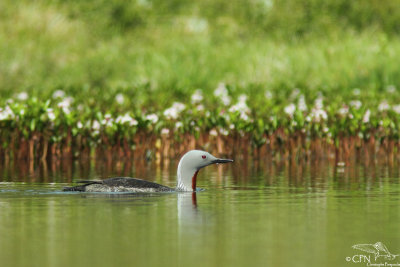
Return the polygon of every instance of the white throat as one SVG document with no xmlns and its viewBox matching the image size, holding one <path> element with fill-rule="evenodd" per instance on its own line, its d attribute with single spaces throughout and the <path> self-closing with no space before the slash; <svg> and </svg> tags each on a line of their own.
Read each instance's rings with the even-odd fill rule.
<svg viewBox="0 0 400 267">
<path fill-rule="evenodd" d="M 182 159 L 179 163 L 177 173 L 177 183 L 176 190 L 181 191 L 195 191 L 196 185 L 196 178 L 198 170 L 197 169 L 190 166 L 187 166 L 187 164 L 183 164 L 184 160 Z"/>
</svg>

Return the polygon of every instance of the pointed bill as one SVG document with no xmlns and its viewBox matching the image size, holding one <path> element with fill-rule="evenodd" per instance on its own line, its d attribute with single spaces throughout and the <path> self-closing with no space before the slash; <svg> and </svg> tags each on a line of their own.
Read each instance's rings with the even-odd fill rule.
<svg viewBox="0 0 400 267">
<path fill-rule="evenodd" d="M 212 161 L 213 164 L 227 163 L 230 163 L 234 161 L 235 160 L 229 159 L 220 159 L 218 158 Z"/>
</svg>

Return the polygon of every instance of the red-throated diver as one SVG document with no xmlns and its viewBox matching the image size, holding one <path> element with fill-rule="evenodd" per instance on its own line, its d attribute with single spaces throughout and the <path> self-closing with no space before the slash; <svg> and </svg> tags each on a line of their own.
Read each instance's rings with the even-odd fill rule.
<svg viewBox="0 0 400 267">
<path fill-rule="evenodd" d="M 63 191 L 99 192 L 157 192 L 180 191 L 196 191 L 196 182 L 198 171 L 202 168 L 212 164 L 234 162 L 230 159 L 219 159 L 207 152 L 198 150 L 191 150 L 182 157 L 178 165 L 177 176 L 177 185 L 175 189 L 155 183 L 135 178 L 129 178 L 121 177 L 111 178 L 99 181 L 81 181 L 82 185 L 64 188 Z"/>
</svg>

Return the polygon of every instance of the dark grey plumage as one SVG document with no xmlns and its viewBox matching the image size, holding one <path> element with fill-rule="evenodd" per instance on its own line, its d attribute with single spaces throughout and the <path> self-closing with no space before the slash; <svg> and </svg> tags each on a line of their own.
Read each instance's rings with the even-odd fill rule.
<svg viewBox="0 0 400 267">
<path fill-rule="evenodd" d="M 78 181 L 85 184 L 71 187 L 65 187 L 62 191 L 68 191 L 91 192 L 167 192 L 172 191 L 175 189 L 152 182 L 140 179 L 135 178 L 119 177 L 96 181 Z"/>
</svg>

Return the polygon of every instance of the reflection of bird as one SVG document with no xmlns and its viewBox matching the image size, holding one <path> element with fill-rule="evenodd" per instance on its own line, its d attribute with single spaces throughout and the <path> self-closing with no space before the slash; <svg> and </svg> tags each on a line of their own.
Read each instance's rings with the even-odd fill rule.
<svg viewBox="0 0 400 267">
<path fill-rule="evenodd" d="M 67 187 L 62 191 L 100 192 L 158 192 L 173 191 L 175 189 L 155 183 L 139 179 L 133 178 L 115 177 L 117 178 L 111 178 L 100 181 L 81 181 L 82 185 Z M 196 191 L 196 182 L 198 171 L 202 168 L 212 164 L 234 162 L 230 159 L 219 159 L 207 152 L 198 150 L 191 150 L 184 155 L 181 159 L 178 166 L 177 175 L 178 176 L 176 190 L 179 191 Z"/>
<path fill-rule="evenodd" d="M 385 245 L 381 242 L 378 242 L 374 244 L 361 244 L 353 245 L 352 248 L 364 251 L 365 252 L 371 253 L 375 255 L 375 260 L 379 257 L 383 256 L 384 257 L 390 260 L 392 260 L 398 256 L 398 255 L 391 254 Z M 382 255 L 380 254 L 381 252 L 382 254 Z"/>
</svg>

